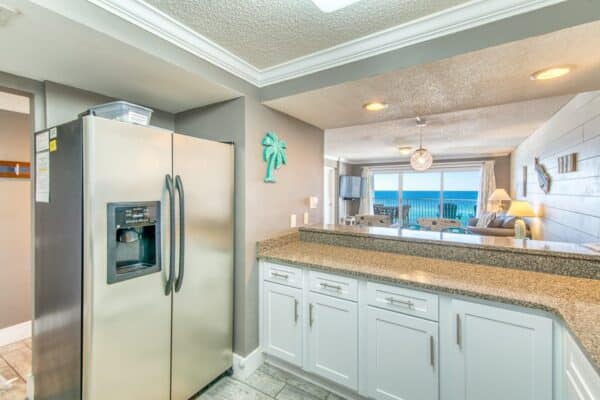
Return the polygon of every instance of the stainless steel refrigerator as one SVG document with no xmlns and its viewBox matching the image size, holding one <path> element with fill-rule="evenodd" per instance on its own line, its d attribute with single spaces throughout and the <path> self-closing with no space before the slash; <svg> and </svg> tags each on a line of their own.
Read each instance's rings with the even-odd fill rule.
<svg viewBox="0 0 600 400">
<path fill-rule="evenodd" d="M 33 350 L 33 371 L 35 399 L 129 400 L 133 399 L 180 400 L 188 399 L 232 366 L 234 155 L 232 145 L 182 135 L 166 130 L 88 116 L 35 135 L 35 312 Z"/>
</svg>

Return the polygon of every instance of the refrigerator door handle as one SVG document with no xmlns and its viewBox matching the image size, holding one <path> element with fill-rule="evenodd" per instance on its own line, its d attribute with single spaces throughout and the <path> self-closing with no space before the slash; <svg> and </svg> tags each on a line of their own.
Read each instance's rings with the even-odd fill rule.
<svg viewBox="0 0 600 400">
<path fill-rule="evenodd" d="M 166 284 L 165 291 L 165 295 L 168 296 L 170 295 L 173 287 L 174 271 L 175 263 L 175 217 L 174 194 L 173 181 L 171 175 L 166 175 L 165 181 L 169 199 L 169 233 L 170 237 L 169 250 L 169 275 Z"/>
<path fill-rule="evenodd" d="M 175 187 L 178 192 L 179 196 L 179 270 L 177 278 L 175 284 L 175 290 L 177 293 L 181 289 L 184 277 L 185 266 L 184 262 L 185 258 L 185 198 L 183 184 L 180 176 L 178 174 L 175 179 Z"/>
</svg>

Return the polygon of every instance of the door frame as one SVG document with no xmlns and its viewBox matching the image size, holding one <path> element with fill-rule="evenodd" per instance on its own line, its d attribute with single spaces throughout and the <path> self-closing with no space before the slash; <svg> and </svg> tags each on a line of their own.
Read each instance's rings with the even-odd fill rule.
<svg viewBox="0 0 600 400">
<path fill-rule="evenodd" d="M 336 201 L 336 183 L 338 174 L 337 168 L 325 165 L 324 168 L 323 191 L 323 224 L 337 224 L 337 217 L 338 209 Z M 330 197 L 325 194 L 332 194 L 330 201 L 325 201 Z M 327 221 L 326 216 L 329 215 L 329 221 Z M 327 178 L 332 174 L 331 179 Z M 329 208 L 329 212 L 325 211 Z"/>
</svg>

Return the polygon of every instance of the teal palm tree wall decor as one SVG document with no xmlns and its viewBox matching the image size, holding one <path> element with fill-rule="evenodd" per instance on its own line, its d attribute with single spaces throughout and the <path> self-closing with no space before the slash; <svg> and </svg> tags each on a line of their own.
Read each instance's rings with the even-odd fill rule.
<svg viewBox="0 0 600 400">
<path fill-rule="evenodd" d="M 263 152 L 263 159 L 267 164 L 266 174 L 264 180 L 265 183 L 275 183 L 276 181 L 273 175 L 274 170 L 278 169 L 283 165 L 287 164 L 286 143 L 282 140 L 280 140 L 274 132 L 267 132 L 262 140 Z"/>
</svg>

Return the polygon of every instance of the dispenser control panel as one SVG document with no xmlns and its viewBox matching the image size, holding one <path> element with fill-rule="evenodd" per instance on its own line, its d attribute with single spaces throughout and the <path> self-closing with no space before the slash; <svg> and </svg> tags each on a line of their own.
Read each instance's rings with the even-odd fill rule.
<svg viewBox="0 0 600 400">
<path fill-rule="evenodd" d="M 116 215 L 115 217 L 117 225 L 122 226 L 129 226 L 142 225 L 156 222 L 156 209 L 152 207 L 145 206 L 133 207 L 129 207 L 117 207 L 115 211 Z"/>
</svg>

